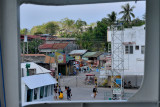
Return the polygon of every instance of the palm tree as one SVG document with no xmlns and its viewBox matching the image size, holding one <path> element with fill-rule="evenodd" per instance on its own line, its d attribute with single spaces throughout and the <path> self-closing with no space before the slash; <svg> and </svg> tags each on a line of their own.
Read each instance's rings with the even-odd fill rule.
<svg viewBox="0 0 160 107">
<path fill-rule="evenodd" d="M 123 15 L 121 19 L 126 23 L 129 24 L 130 21 L 131 23 L 131 15 L 134 19 L 135 17 L 134 13 L 133 15 L 133 8 L 134 10 L 135 6 L 130 7 L 129 3 L 127 3 L 127 4 L 122 6 L 121 8 L 124 10 L 118 13 L 120 14 L 124 14 Z"/>
<path fill-rule="evenodd" d="M 112 13 L 107 15 L 108 17 L 108 21 L 110 26 L 115 23 L 113 22 L 116 22 L 116 18 L 117 14 L 113 11 Z"/>
</svg>

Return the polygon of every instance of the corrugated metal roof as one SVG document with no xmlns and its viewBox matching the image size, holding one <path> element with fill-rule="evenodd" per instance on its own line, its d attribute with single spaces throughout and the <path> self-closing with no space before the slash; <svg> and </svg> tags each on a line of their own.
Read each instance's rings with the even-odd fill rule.
<svg viewBox="0 0 160 107">
<path fill-rule="evenodd" d="M 24 56 L 44 56 L 45 57 L 47 55 L 41 54 L 24 54 Z M 20 55 L 23 56 L 23 54 Z"/>
<path fill-rule="evenodd" d="M 63 40 L 66 41 L 64 40 L 74 41 L 77 39 L 75 38 L 49 38 L 46 40 L 53 41 L 51 40 L 60 41 L 58 40 L 63 41 Z"/>
<path fill-rule="evenodd" d="M 87 50 L 74 50 L 69 53 L 71 55 L 76 55 L 74 54 L 81 55 L 87 52 Z"/>
<path fill-rule="evenodd" d="M 51 44 L 43 44 L 39 46 L 39 49 L 63 49 L 70 43 L 55 43 Z"/>
<path fill-rule="evenodd" d="M 43 44 L 39 46 L 39 49 L 52 49 L 53 45 L 54 44 Z"/>
<path fill-rule="evenodd" d="M 102 54 L 104 53 L 101 52 L 88 52 L 83 55 L 84 58 L 93 57 L 97 57 L 101 55 Z"/>
<path fill-rule="evenodd" d="M 74 58 L 70 56 L 67 55 L 66 58 L 66 62 L 71 61 L 69 60 L 74 60 Z"/>
<path fill-rule="evenodd" d="M 26 64 L 30 64 L 30 68 L 28 69 L 36 69 L 36 74 L 46 73 L 50 73 L 51 71 L 44 68 L 40 66 L 33 62 L 27 62 L 25 63 L 21 63 L 21 68 L 27 69 L 26 68 Z"/>
<path fill-rule="evenodd" d="M 55 84 L 57 83 L 56 79 L 55 79 L 49 74 L 40 74 L 38 75 L 34 75 L 30 76 L 22 77 L 22 81 L 31 89 L 33 89 L 44 86 Z"/>
</svg>

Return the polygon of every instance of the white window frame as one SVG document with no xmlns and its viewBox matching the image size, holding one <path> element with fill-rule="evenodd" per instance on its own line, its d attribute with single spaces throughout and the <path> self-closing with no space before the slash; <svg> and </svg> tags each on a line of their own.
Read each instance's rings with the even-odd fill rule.
<svg viewBox="0 0 160 107">
<path fill-rule="evenodd" d="M 3 68 L 4 71 L 5 91 L 6 96 L 4 100 L 4 92 L 0 91 L 0 95 L 1 103 L 2 107 L 6 104 L 9 107 L 21 107 L 21 90 L 20 79 L 21 75 L 20 68 L 20 46 L 19 33 L 20 29 L 19 25 L 19 3 L 28 3 L 46 5 L 70 5 L 79 4 L 102 3 L 109 2 L 132 1 L 136 1 L 134 0 L 0 0 L 0 35 L 2 48 Z M 35 104 L 27 105 L 24 107 L 78 107 L 95 107 L 99 106 L 104 107 L 108 106 L 109 107 L 159 107 L 160 97 L 160 84 L 159 86 L 160 80 L 159 70 L 160 60 L 160 53 L 159 49 L 160 45 L 160 36 L 159 38 L 160 30 L 160 0 L 146 0 L 147 4 L 146 13 L 146 21 L 147 19 L 146 28 L 146 34 L 145 67 L 145 74 L 143 84 L 139 91 L 127 101 L 116 101 L 112 102 L 102 101 L 82 101 L 60 102 L 44 102 L 40 104 L 39 103 Z M 4 89 L 1 81 L 0 83 L 0 89 Z M 2 79 L 2 75 L 0 73 L 0 79 Z"/>
</svg>

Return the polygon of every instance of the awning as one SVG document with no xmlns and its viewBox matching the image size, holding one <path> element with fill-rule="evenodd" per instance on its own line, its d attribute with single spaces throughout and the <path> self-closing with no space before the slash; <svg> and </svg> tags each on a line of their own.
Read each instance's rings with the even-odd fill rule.
<svg viewBox="0 0 160 107">
<path fill-rule="evenodd" d="M 49 85 L 56 84 L 57 83 L 56 79 L 55 79 L 49 74 L 40 74 L 38 75 L 34 75 L 30 76 L 22 77 L 22 81 L 31 89 L 35 89 L 35 88 Z"/>
</svg>

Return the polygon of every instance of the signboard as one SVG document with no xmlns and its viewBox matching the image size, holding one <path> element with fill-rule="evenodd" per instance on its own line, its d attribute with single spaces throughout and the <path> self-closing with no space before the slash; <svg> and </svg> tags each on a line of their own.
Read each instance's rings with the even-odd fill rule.
<svg viewBox="0 0 160 107">
<path fill-rule="evenodd" d="M 62 53 L 55 52 L 56 58 L 58 63 L 66 63 L 66 58 L 65 54 L 60 54 Z"/>
<path fill-rule="evenodd" d="M 119 88 L 114 88 L 113 90 L 113 94 L 121 94 L 121 89 Z"/>
<path fill-rule="evenodd" d="M 77 60 L 80 60 L 80 56 L 75 56 L 76 61 Z"/>
</svg>

